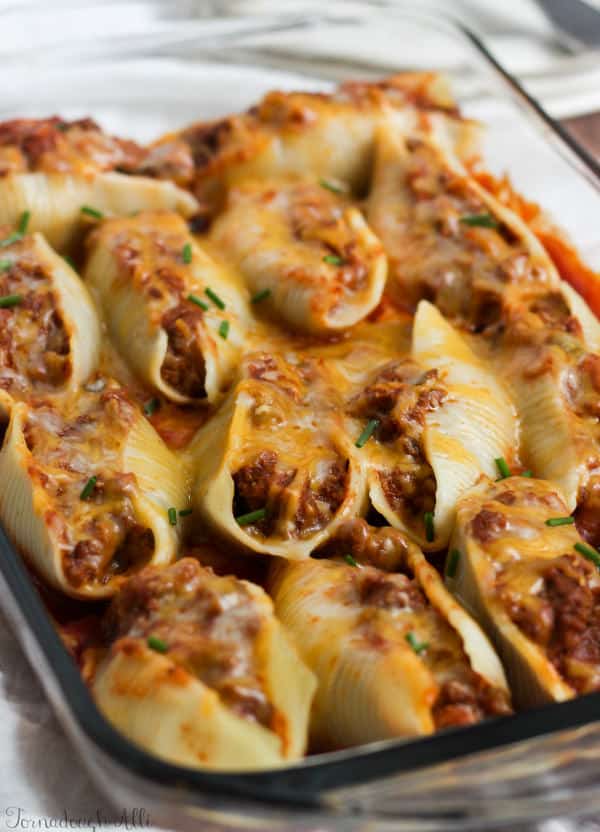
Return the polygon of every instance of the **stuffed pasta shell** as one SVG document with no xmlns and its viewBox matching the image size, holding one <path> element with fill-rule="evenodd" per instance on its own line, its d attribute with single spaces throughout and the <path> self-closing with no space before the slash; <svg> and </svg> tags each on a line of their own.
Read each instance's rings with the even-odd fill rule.
<svg viewBox="0 0 600 832">
<path fill-rule="evenodd" d="M 271 589 L 277 616 L 296 643 L 302 657 L 318 679 L 311 723 L 312 740 L 317 748 L 335 748 L 388 739 L 429 734 L 441 728 L 475 723 L 486 717 L 510 713 L 510 698 L 501 664 L 481 629 L 444 587 L 441 577 L 416 547 L 391 528 L 371 529 L 362 521 L 354 521 L 362 525 L 355 537 L 370 540 L 367 544 L 353 549 L 347 537 L 337 548 L 338 559 L 279 563 L 273 569 Z M 385 572 L 361 558 L 370 550 L 384 552 L 388 564 L 393 557 L 395 572 Z M 329 545 L 328 552 L 333 557 L 337 546 Z"/>
<path fill-rule="evenodd" d="M 106 620 L 106 632 L 112 643 L 95 674 L 91 687 L 101 710 L 114 725 L 135 742 L 168 761 L 193 767 L 241 770 L 274 767 L 299 758 L 305 749 L 310 706 L 315 687 L 314 676 L 304 665 L 273 614 L 272 602 L 259 586 L 229 576 L 219 577 L 189 557 L 165 568 L 149 567 L 127 581 L 110 607 Z"/>
<path fill-rule="evenodd" d="M 320 362 L 288 354 L 258 352 L 245 356 L 240 380 L 214 419 L 201 429 L 192 442 L 191 453 L 195 461 L 196 477 L 192 499 L 203 518 L 218 534 L 252 551 L 296 559 L 307 557 L 313 549 L 330 537 L 341 520 L 364 509 L 366 498 L 365 474 L 355 457 L 351 443 L 345 434 L 340 410 L 336 405 L 336 395 Z"/>
<path fill-rule="evenodd" d="M 189 217 L 196 211 L 197 203 L 192 196 L 169 182 L 158 182 L 146 176 L 132 175 L 144 157 L 144 150 L 134 143 L 107 135 L 91 118 L 70 122 L 55 118 L 45 119 L 18 119 L 0 124 L 0 223 L 15 225 L 23 211 L 30 211 L 30 229 L 42 232 L 54 247 L 61 251 L 69 248 L 77 237 L 86 213 L 128 214 L 143 209 L 159 209 L 176 210 Z"/>
<path fill-rule="evenodd" d="M 382 126 L 378 134 L 373 181 L 367 213 L 369 223 L 384 245 L 389 261 L 388 291 L 402 304 L 413 308 L 422 297 L 432 302 L 454 323 L 471 331 L 491 335 L 500 331 L 513 304 L 522 304 L 522 294 L 535 295 L 531 302 L 548 297 L 550 303 L 561 306 L 584 326 L 590 344 L 596 344 L 600 335 L 600 326 L 584 301 L 560 277 L 545 249 L 521 218 L 482 187 L 468 173 L 453 150 L 456 140 L 446 122 L 432 116 L 429 127 L 408 134 L 398 131 L 392 123 Z"/>
<path fill-rule="evenodd" d="M 523 707 L 568 699 L 577 694 L 600 689 L 600 575 L 598 569 L 600 555 L 581 540 L 563 499 L 549 482 L 520 477 L 512 477 L 490 485 L 465 497 L 459 505 L 456 528 L 452 544 L 457 566 L 448 585 L 468 607 L 495 643 L 504 663 L 516 702 Z"/>
<path fill-rule="evenodd" d="M 172 401 L 185 404 L 204 399 L 214 401 L 229 384 L 243 344 L 249 317 L 245 288 L 237 284 L 193 239 L 184 220 L 174 213 L 141 213 L 134 217 L 107 220 L 91 235 L 85 280 L 97 294 L 103 308 L 109 332 L 118 347 L 140 379 Z"/>
<path fill-rule="evenodd" d="M 267 296 L 261 307 L 271 309 L 274 315 L 296 329 L 307 333 L 320 334 L 348 328 L 367 316 L 379 302 L 385 285 L 387 265 L 381 245 L 369 228 L 359 210 L 317 182 L 298 180 L 294 181 L 258 181 L 246 182 L 232 190 L 224 212 L 213 227 L 212 238 L 241 270 L 252 293 Z"/>
<path fill-rule="evenodd" d="M 6 531 L 39 574 L 54 587 L 76 598 L 101 598 L 114 594 L 127 576 L 149 563 L 167 564 L 175 557 L 179 536 L 179 524 L 171 525 L 172 512 L 185 505 L 186 485 L 180 464 L 120 387 L 109 381 L 102 392 L 82 394 L 59 405 L 51 399 L 40 399 L 30 405 L 14 404 L 0 457 L 0 518 Z"/>
<path fill-rule="evenodd" d="M 346 405 L 361 454 L 368 468 L 369 491 L 372 504 L 392 525 L 404 531 L 426 549 L 443 549 L 450 536 L 458 499 L 484 475 L 495 476 L 495 458 L 511 458 L 517 445 L 517 421 L 513 406 L 507 394 L 488 369 L 432 305 L 424 301 L 419 306 L 413 324 L 411 355 L 391 360 L 376 369 L 364 387 Z"/>
<path fill-rule="evenodd" d="M 308 169 L 318 177 L 327 177 L 331 186 L 361 190 L 368 184 L 376 127 L 385 118 L 392 118 L 401 129 L 407 124 L 414 125 L 422 111 L 438 111 L 455 120 L 459 120 L 457 108 L 444 78 L 434 73 L 402 73 L 377 83 L 345 83 L 331 94 L 272 91 L 247 112 L 214 121 L 194 124 L 177 133 L 165 136 L 151 147 L 140 168 L 142 172 L 171 179 L 192 190 L 203 205 L 218 206 L 226 188 L 248 178 L 263 178 L 293 174 L 304 175 Z M 467 155 L 472 151 L 479 133 L 474 122 L 460 121 L 464 124 L 463 143 L 459 151 Z"/>
<path fill-rule="evenodd" d="M 0 406 L 5 410 L 14 399 L 26 399 L 34 395 L 68 391 L 76 388 L 85 381 L 97 364 L 100 348 L 100 327 L 93 301 L 86 288 L 67 262 L 53 251 L 42 236 L 38 233 L 14 239 L 12 243 L 4 245 L 0 262 Z"/>
</svg>

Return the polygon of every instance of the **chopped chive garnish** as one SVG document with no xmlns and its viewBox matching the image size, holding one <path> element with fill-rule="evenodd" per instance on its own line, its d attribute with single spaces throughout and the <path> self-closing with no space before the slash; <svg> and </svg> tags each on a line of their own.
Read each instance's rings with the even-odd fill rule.
<svg viewBox="0 0 600 832">
<path fill-rule="evenodd" d="M 226 305 L 220 297 L 210 288 L 206 288 L 205 291 L 206 296 L 220 309 L 223 310 L 226 308 Z"/>
<path fill-rule="evenodd" d="M 148 647 L 156 652 L 164 654 L 168 651 L 168 645 L 161 639 L 155 636 L 148 636 L 147 643 Z"/>
<path fill-rule="evenodd" d="M 477 214 L 465 215 L 460 218 L 460 222 L 466 225 L 473 227 L 498 228 L 500 223 L 489 213 L 481 213 Z"/>
<path fill-rule="evenodd" d="M 102 212 L 90 206 L 86 205 L 82 205 L 80 209 L 81 213 L 85 214 L 95 219 L 102 219 L 104 215 Z"/>
<path fill-rule="evenodd" d="M 160 400 L 157 398 L 152 398 L 144 404 L 143 409 L 144 414 L 149 417 L 157 410 L 160 404 Z"/>
<path fill-rule="evenodd" d="M 189 508 L 187 509 L 179 510 L 178 514 L 179 514 L 180 517 L 183 517 L 191 515 L 193 513 L 193 509 Z"/>
<path fill-rule="evenodd" d="M 566 516 L 562 517 L 558 517 L 550 518 L 545 521 L 545 524 L 552 527 L 572 524 L 575 522 L 575 518 L 572 516 Z"/>
<path fill-rule="evenodd" d="M 23 236 L 26 232 L 29 222 L 31 216 L 31 212 L 29 210 L 25 210 L 21 215 L 18 226 L 18 232 Z"/>
<path fill-rule="evenodd" d="M 267 515 L 267 508 L 261 508 L 256 510 L 237 517 L 235 518 L 238 525 L 243 526 L 255 523 L 260 521 L 264 519 Z"/>
<path fill-rule="evenodd" d="M 69 255 L 65 255 L 63 258 L 72 269 L 76 271 L 76 265 L 74 261 Z"/>
<path fill-rule="evenodd" d="M 229 332 L 230 324 L 228 320 L 223 320 L 220 324 L 218 331 L 220 337 L 226 340 L 228 336 Z"/>
<path fill-rule="evenodd" d="M 343 258 L 337 255 L 330 254 L 323 256 L 323 262 L 333 265 L 338 266 L 342 266 L 345 262 Z"/>
<path fill-rule="evenodd" d="M 325 179 L 321 179 L 319 182 L 320 186 L 327 190 L 337 194 L 344 194 L 346 189 L 344 187 L 337 185 L 337 184 Z"/>
<path fill-rule="evenodd" d="M 272 292 L 270 288 L 265 288 L 254 295 L 251 299 L 251 304 L 256 304 L 261 302 L 270 296 Z"/>
<path fill-rule="evenodd" d="M 87 500 L 92 494 L 95 488 L 97 480 L 97 476 L 93 476 L 88 479 L 85 485 L 80 494 L 80 500 Z"/>
<path fill-rule="evenodd" d="M 446 576 L 450 578 L 455 578 L 456 574 L 460 557 L 460 551 L 454 547 L 448 554 L 445 572 Z"/>
<path fill-rule="evenodd" d="M 23 299 L 21 295 L 17 294 L 5 295 L 7 296 L 0 297 L 0 308 L 7 308 L 15 306 L 20 304 Z"/>
<path fill-rule="evenodd" d="M 85 391 L 93 393 L 100 392 L 104 389 L 106 385 L 106 381 L 102 378 L 98 378 L 91 382 L 87 383 L 84 387 Z"/>
<path fill-rule="evenodd" d="M 196 295 L 194 294 L 190 294 L 187 296 L 187 300 L 195 304 L 201 308 L 205 311 L 209 310 L 209 305 Z"/>
<path fill-rule="evenodd" d="M 592 562 L 600 569 L 600 553 L 594 548 L 584 543 L 577 542 L 579 543 L 574 544 L 574 549 L 579 553 Z"/>
<path fill-rule="evenodd" d="M 507 478 L 511 476 L 511 472 L 509 467 L 507 463 L 503 457 L 494 459 L 499 475 L 499 479 Z"/>
<path fill-rule="evenodd" d="M 366 444 L 373 434 L 377 428 L 379 424 L 379 419 L 371 419 L 367 424 L 361 433 L 355 444 L 356 448 L 362 448 Z"/>
<path fill-rule="evenodd" d="M 426 541 L 431 542 L 435 539 L 434 518 L 433 513 L 428 511 L 424 513 L 423 517 L 425 528 Z"/>
<path fill-rule="evenodd" d="M 530 470 L 525 470 L 527 471 L 523 471 L 520 476 L 530 478 L 534 477 L 533 476 L 533 472 Z"/>
<path fill-rule="evenodd" d="M 192 261 L 192 248 L 190 243 L 186 243 L 183 247 L 182 252 L 182 259 L 185 264 L 190 264 Z"/>
<path fill-rule="evenodd" d="M 171 526 L 175 526 L 177 523 L 177 510 L 173 507 L 169 507 L 168 510 L 168 516 L 169 522 Z"/>
<path fill-rule="evenodd" d="M 12 267 L 13 263 L 13 261 L 4 259 L 0 261 L 0 272 L 2 272 L 6 271 Z"/>
<path fill-rule="evenodd" d="M 16 242 L 20 241 L 23 236 L 19 231 L 13 232 L 5 238 L 0 241 L 0 248 L 4 248 L 9 246 Z"/>
<path fill-rule="evenodd" d="M 358 567 L 358 563 L 355 559 L 351 554 L 346 554 L 344 557 L 345 562 L 349 565 L 353 567 Z"/>
<path fill-rule="evenodd" d="M 425 650 L 426 650 L 429 645 L 425 642 L 419 642 L 416 636 L 412 632 L 408 632 L 405 637 L 407 641 L 415 653 L 418 655 Z"/>
</svg>

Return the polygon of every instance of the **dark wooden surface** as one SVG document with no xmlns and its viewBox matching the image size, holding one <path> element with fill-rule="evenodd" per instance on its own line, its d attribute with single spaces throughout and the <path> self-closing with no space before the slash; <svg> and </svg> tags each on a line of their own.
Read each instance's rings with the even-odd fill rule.
<svg viewBox="0 0 600 832">
<path fill-rule="evenodd" d="M 573 134 L 577 140 L 581 142 L 587 149 L 592 151 L 600 159 L 600 112 L 593 114 L 564 120 L 563 123 Z"/>
</svg>

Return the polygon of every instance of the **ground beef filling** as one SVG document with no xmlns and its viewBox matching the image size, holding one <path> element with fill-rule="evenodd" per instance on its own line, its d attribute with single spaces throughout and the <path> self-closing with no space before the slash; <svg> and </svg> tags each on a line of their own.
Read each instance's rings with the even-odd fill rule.
<svg viewBox="0 0 600 832">
<path fill-rule="evenodd" d="M 112 603 L 105 620 L 105 632 L 108 643 L 123 637 L 148 639 L 152 635 L 166 646 L 168 658 L 187 670 L 216 692 L 224 703 L 240 716 L 270 728 L 273 724 L 275 714 L 262 685 L 254 643 L 261 627 L 261 620 L 253 601 L 242 583 L 231 577 L 217 578 L 211 569 L 204 568 L 194 559 L 184 558 L 165 569 L 148 567 L 127 581 Z"/>
<path fill-rule="evenodd" d="M 385 572 L 395 572 L 399 570 L 404 562 L 407 554 L 407 546 L 405 538 L 401 532 L 391 527 L 384 526 L 379 528 L 371 526 L 363 518 L 353 518 L 343 522 L 338 529 L 334 539 L 321 551 L 325 557 L 333 557 L 340 553 L 351 554 L 354 559 L 361 564 L 365 563 L 373 566 Z"/>
<path fill-rule="evenodd" d="M 404 574 L 398 573 L 392 576 L 377 572 L 370 572 L 358 582 L 358 588 L 360 603 L 364 606 L 379 608 L 389 610 L 401 610 L 416 611 L 425 609 L 428 605 L 427 599 L 415 580 Z"/>
<path fill-rule="evenodd" d="M 76 536 L 80 538 L 74 547 L 63 556 L 63 568 L 68 581 L 74 588 L 87 584 L 105 584 L 118 575 L 124 575 L 147 564 L 152 557 L 154 550 L 154 537 L 152 531 L 137 522 L 129 494 L 134 484 L 134 477 L 128 473 L 105 479 L 98 475 L 89 507 L 78 525 Z"/>
<path fill-rule="evenodd" d="M 261 452 L 249 463 L 240 468 L 233 476 L 235 490 L 233 508 L 236 517 L 265 508 L 265 516 L 254 522 L 244 526 L 246 531 L 267 536 L 274 534 L 279 522 L 284 519 L 288 503 L 299 487 L 298 478 L 303 475 L 299 469 L 286 467 L 281 464 L 277 453 L 270 449 Z M 333 460 L 324 475 L 319 480 L 306 476 L 300 488 L 297 506 L 292 518 L 293 533 L 300 538 L 313 534 L 330 522 L 342 503 L 345 496 L 348 475 L 347 466 L 340 460 Z"/>
<path fill-rule="evenodd" d="M 25 392 L 30 385 L 43 390 L 60 387 L 67 382 L 72 369 L 69 339 L 63 319 L 57 308 L 57 297 L 43 285 L 48 280 L 42 269 L 32 264 L 16 263 L 4 274 L 0 284 L 0 296 L 18 294 L 23 298 L 18 305 L 0 310 L 0 387 L 8 390 Z"/>
<path fill-rule="evenodd" d="M 479 722 L 486 717 L 508 715 L 512 712 L 507 695 L 503 690 L 492 687 L 483 680 L 477 673 L 470 671 L 467 678 L 460 680 L 454 679 L 443 682 L 433 710 L 436 731 L 445 728 L 469 725 Z"/>
<path fill-rule="evenodd" d="M 512 591 L 506 586 L 500 588 L 500 596 L 510 617 L 524 634 L 543 648 L 558 671 L 578 692 L 583 693 L 600 690 L 600 586 L 594 588 L 593 583 L 595 567 L 578 555 L 566 554 L 547 563 L 540 564 L 539 573 L 543 581 L 542 589 L 535 594 L 523 594 Z"/>
<path fill-rule="evenodd" d="M 202 398 L 206 396 L 205 384 L 206 378 L 206 368 L 199 334 L 199 330 L 203 317 L 201 310 L 192 308 L 187 304 L 181 304 L 164 313 L 161 324 L 168 336 L 167 352 L 161 368 L 161 376 L 164 381 L 183 395 L 192 398 Z"/>
<path fill-rule="evenodd" d="M 425 372 L 415 363 L 410 361 L 394 362 L 385 367 L 368 387 L 351 401 L 349 409 L 351 414 L 365 420 L 378 419 L 378 426 L 374 435 L 374 439 L 394 449 L 394 467 L 379 470 L 379 476 L 386 499 L 394 511 L 407 515 L 412 522 L 416 518 L 422 519 L 424 513 L 434 509 L 436 486 L 433 470 L 426 459 L 422 445 L 423 424 L 427 413 L 435 410 L 443 403 L 447 394 L 435 369 Z"/>
</svg>

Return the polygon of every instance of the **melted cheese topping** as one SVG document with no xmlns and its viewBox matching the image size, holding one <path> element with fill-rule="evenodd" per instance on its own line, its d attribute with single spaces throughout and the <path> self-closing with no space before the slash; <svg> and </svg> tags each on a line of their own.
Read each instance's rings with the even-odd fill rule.
<svg viewBox="0 0 600 832">
<path fill-rule="evenodd" d="M 28 473 L 38 488 L 42 489 L 49 499 L 51 507 L 44 518 L 59 545 L 65 575 L 71 586 L 78 587 L 85 583 L 105 583 L 116 575 L 122 575 L 150 558 L 154 547 L 153 532 L 138 523 L 133 503 L 138 487 L 135 475 L 123 469 L 122 451 L 132 424 L 139 418 L 138 412 L 119 385 L 110 382 L 101 393 L 83 393 L 65 409 L 59 409 L 49 402 L 42 400 L 33 406 L 24 427 L 25 442 L 33 457 Z"/>
</svg>

